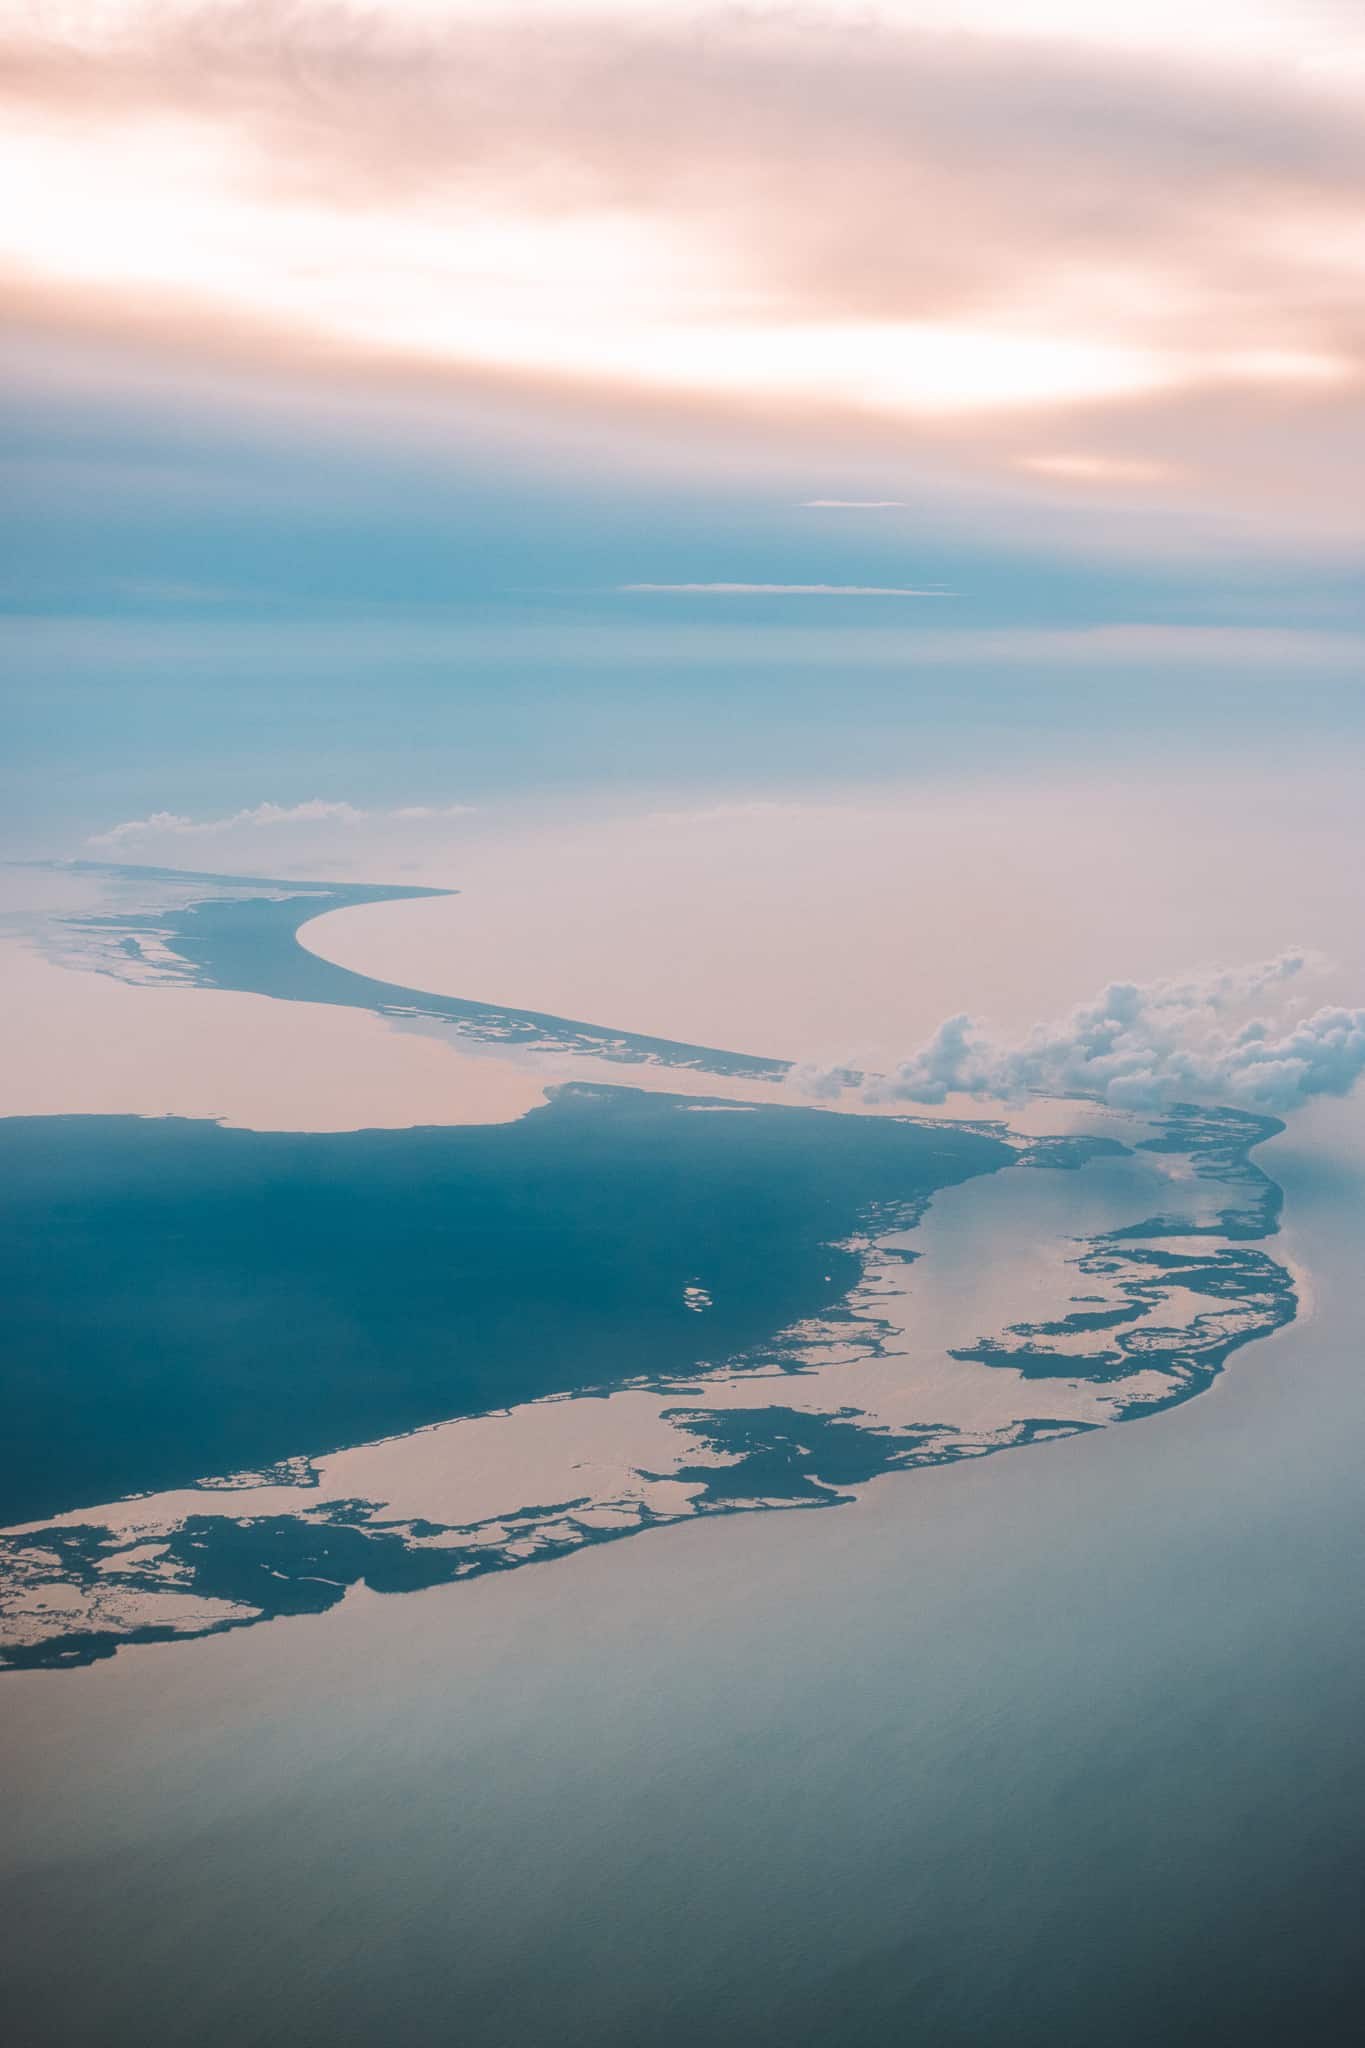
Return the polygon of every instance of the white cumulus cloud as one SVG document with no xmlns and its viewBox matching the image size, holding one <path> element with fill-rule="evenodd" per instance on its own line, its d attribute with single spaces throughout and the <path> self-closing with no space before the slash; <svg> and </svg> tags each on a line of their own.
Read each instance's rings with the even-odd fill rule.
<svg viewBox="0 0 1365 2048">
<path fill-rule="evenodd" d="M 1092 999 L 1012 1042 L 995 1038 L 966 1013 L 951 1017 L 886 1075 L 865 1078 L 860 1085 L 869 1100 L 937 1105 L 953 1094 L 1006 1102 L 1030 1093 L 1085 1094 L 1120 1108 L 1143 1109 L 1181 1098 L 1216 1100 L 1270 1112 L 1292 1111 L 1317 1095 L 1345 1095 L 1365 1071 L 1365 1010 L 1326 1005 L 1306 1017 L 1275 1023 L 1262 1016 L 1237 1021 L 1247 1005 L 1278 991 L 1311 963 L 1308 955 L 1296 950 L 1248 967 L 1216 970 L 1193 979 L 1111 983 Z M 851 1080 L 845 1069 L 800 1069 L 796 1083 L 816 1097 L 835 1097 Z"/>
</svg>

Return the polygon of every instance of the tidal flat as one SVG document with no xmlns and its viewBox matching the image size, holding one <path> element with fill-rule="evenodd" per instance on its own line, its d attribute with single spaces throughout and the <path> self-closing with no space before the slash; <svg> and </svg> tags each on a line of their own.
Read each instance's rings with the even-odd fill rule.
<svg viewBox="0 0 1365 2048">
<path fill-rule="evenodd" d="M 71 1666 L 146 1644 L 330 1608 L 355 1584 L 392 1594 L 503 1571 L 697 1516 L 846 1505 L 874 1479 L 1147 1416 L 1205 1391 L 1235 1351 L 1294 1317 L 1295 1276 L 1258 1244 L 1279 1231 L 1281 1191 L 1251 1154 L 1282 1129 L 1273 1118 L 1186 1106 L 1144 1119 L 1055 1104 L 1065 1131 L 1024 1134 L 1005 1123 L 857 1113 L 699 1093 L 697 1069 L 726 1071 L 731 1055 L 607 1032 L 604 1074 L 627 1058 L 650 1087 L 576 1081 L 547 1085 L 540 1106 L 500 1124 L 322 1132 L 252 1131 L 187 1117 L 54 1116 L 0 1120 L 0 1256 L 12 1366 L 7 1445 L 0 1466 L 0 1664 Z M 325 974 L 337 1004 L 403 1012 L 406 991 L 312 960 L 296 932 L 345 890 L 119 868 L 142 906 L 66 918 L 61 939 L 88 968 L 214 993 L 295 995 L 294 971 Z M 460 1029 L 496 1036 L 504 1023 L 475 1005 Z M 358 902 L 412 893 L 353 885 Z M 660 1086 L 684 1066 L 694 1093 Z"/>
<path fill-rule="evenodd" d="M 1361 1631 L 1358 1585 L 1340 1567 L 1361 1546 L 1358 1204 L 1359 1117 L 1334 1113 L 1297 1139 L 1279 1168 L 1289 1195 L 1286 1258 L 1313 1271 L 1300 1320 L 1244 1353 L 1208 1396 L 1127 1426 L 942 1466 L 867 1491 L 857 1513 L 725 1516 L 522 1570 L 388 1600 L 357 1587 L 326 1614 L 130 1651 L 80 1670 L 15 1672 L 3 1682 L 7 1752 L 16 1763 L 3 1858 L 2 1936 L 12 2010 L 34 2048 L 192 2038 L 201 2043 L 418 2044 L 446 2023 L 475 2048 L 537 2040 L 882 2042 L 902 2038 L 1020 2048 L 1067 2042 L 1333 2048 L 1353 2038 L 1358 1971 Z M 1025 1179 L 1001 1173 L 943 1198 L 1003 1197 Z"/>
<path fill-rule="evenodd" d="M 1138 1117 L 1067 1101 L 1035 1104 L 1023 1127 L 801 1107 L 776 1083 L 625 1048 L 616 1032 L 593 1077 L 560 1078 L 582 1047 L 526 1047 L 546 1096 L 494 1125 L 315 1131 L 229 1129 L 203 1117 L 26 1117 L 2 1123 L 19 1338 L 39 1329 L 38 1293 L 61 1311 L 13 1410 L 27 1430 L 27 1503 L 3 1534 L 6 1737 L 20 1790 L 0 1874 L 13 2001 L 34 2044 L 134 2040 L 421 2041 L 438 2009 L 478 2048 L 542 2039 L 886 2040 L 910 2013 L 933 2040 L 1017 2044 L 1333 2040 L 1357 1896 L 1341 1879 L 1354 1642 L 1304 1597 L 1305 1570 L 1340 1619 L 1332 1565 L 1346 1539 L 1352 1192 L 1303 1163 L 1274 1119 L 1189 1105 Z M 209 897 L 251 921 L 274 884 L 121 874 L 121 926 L 80 913 L 45 943 L 145 1001 L 265 1001 L 204 979 L 175 920 Z M 1252 1805 L 1262 1833 L 1228 1885 L 1227 1831 Z M 402 1025 L 405 990 L 385 983 L 375 1011 Z M 282 883 L 292 920 L 327 891 Z M 1281 1928 L 1245 1969 L 1249 1924 Z"/>
</svg>

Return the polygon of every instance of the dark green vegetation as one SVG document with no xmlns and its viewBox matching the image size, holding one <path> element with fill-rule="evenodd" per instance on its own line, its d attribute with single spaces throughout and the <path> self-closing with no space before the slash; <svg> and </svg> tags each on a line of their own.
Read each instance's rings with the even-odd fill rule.
<svg viewBox="0 0 1365 2048">
<path fill-rule="evenodd" d="M 1154 1238 L 1164 1236 L 1218 1235 L 1235 1240 L 1258 1239 L 1276 1232 L 1284 1200 L 1281 1188 L 1249 1157 L 1252 1148 L 1285 1130 L 1280 1119 L 1248 1112 L 1181 1104 L 1168 1111 L 1161 1136 L 1144 1141 L 1137 1149 L 1161 1154 L 1190 1156 L 1196 1179 L 1234 1192 L 1234 1201 L 1195 1223 L 1182 1216 L 1150 1218 L 1113 1234 L 1115 1238 Z"/>
<path fill-rule="evenodd" d="M 1107 1276 L 1123 1300 L 1117 1309 L 1075 1311 L 1055 1321 L 1011 1326 L 1014 1343 L 988 1340 L 952 1351 L 953 1358 L 1009 1367 L 1031 1379 L 1058 1379 L 1123 1380 L 1152 1362 L 1172 1381 L 1168 1401 L 1158 1404 L 1147 1399 L 1126 1412 L 1142 1415 L 1184 1399 L 1210 1382 L 1234 1349 L 1294 1320 L 1296 1295 L 1288 1272 L 1264 1253 L 1233 1245 L 1196 1256 L 1149 1246 L 1138 1249 L 1131 1243 L 1136 1231 L 1121 1231 L 1090 1240 L 1090 1247 L 1076 1262 L 1082 1273 Z M 1175 1289 L 1208 1301 L 1192 1321 L 1176 1326 L 1163 1325 L 1159 1315 Z M 1054 1342 L 1108 1330 L 1115 1331 L 1113 1346 L 1086 1350 L 1084 1357 Z M 1169 1224 L 1154 1234 L 1171 1237 L 1175 1230 Z"/>
<path fill-rule="evenodd" d="M 953 1351 L 954 1358 L 1010 1368 L 1031 1379 L 1073 1379 L 1081 1369 L 1087 1379 L 1120 1381 L 1153 1364 L 1169 1379 L 1170 1391 L 1163 1400 L 1144 1399 L 1125 1408 L 1124 1417 L 1148 1414 L 1186 1399 L 1208 1386 L 1235 1349 L 1292 1321 L 1298 1309 L 1293 1281 L 1284 1267 L 1245 1241 L 1276 1234 L 1282 1207 L 1282 1189 L 1250 1157 L 1253 1148 L 1284 1129 L 1279 1119 L 1228 1109 L 1177 1104 L 1164 1118 L 1160 1136 L 1140 1142 L 1137 1150 L 1189 1158 L 1195 1182 L 1209 1184 L 1235 1199 L 1217 1210 L 1150 1217 L 1091 1238 L 1075 1263 L 1082 1274 L 1105 1279 L 1118 1305 L 1075 1309 L 1059 1320 L 1011 1325 L 1005 1340 L 988 1338 Z M 1207 1303 L 1178 1326 L 1162 1323 L 1162 1310 L 1176 1291 Z M 1191 1252 L 1169 1248 L 1161 1240 L 1216 1238 L 1232 1242 Z M 1071 1339 L 1112 1331 L 1113 1345 L 1088 1348 L 1082 1362 Z M 1075 1296 L 1081 1302 L 1109 1297 Z"/>
<path fill-rule="evenodd" d="M 711 1449 L 726 1454 L 734 1463 L 680 1467 L 679 1477 L 705 1486 L 703 1511 L 776 1504 L 795 1507 L 840 1505 L 854 1497 L 847 1491 L 894 1470 L 919 1465 L 952 1462 L 963 1453 L 948 1431 L 931 1425 L 915 1430 L 868 1429 L 857 1411 L 824 1415 L 778 1407 L 696 1412 L 681 1425 Z M 1079 1431 L 1091 1425 L 1036 1418 L 1023 1425 L 1012 1438 L 1016 1444 Z"/>
<path fill-rule="evenodd" d="M 141 1551 L 93 1522 L 6 1539 L 1 1588 L 22 1617 L 26 1585 L 55 1582 L 91 1596 L 86 1624 L 51 1609 L 54 1634 L 6 1642 L 3 1662 L 78 1664 L 181 1631 L 135 1601 L 168 1589 L 233 1604 L 190 1628 L 326 1609 L 357 1581 L 394 1592 L 517 1566 L 689 1514 L 834 1506 L 879 1474 L 1097 1426 L 1084 1420 L 1012 1415 L 989 1442 L 934 1420 L 883 1428 L 850 1406 L 817 1413 L 776 1404 L 671 1411 L 684 1440 L 681 1506 L 636 1505 L 604 1523 L 590 1492 L 451 1527 L 396 1519 L 378 1501 L 317 1499 L 308 1462 L 329 1451 L 552 1395 L 605 1393 L 635 1381 L 665 1387 L 711 1365 L 797 1369 L 803 1323 L 841 1319 L 875 1352 L 879 1326 L 846 1301 L 864 1271 L 853 1241 L 875 1237 L 888 1257 L 917 1256 L 883 1239 L 913 1222 L 934 1190 L 1010 1165 L 1069 1170 L 1125 1149 L 1110 1138 L 1009 1139 L 1001 1127 L 862 1117 L 573 1086 L 510 1126 L 309 1134 L 233 1132 L 203 1121 L 68 1117 L 0 1122 L 0 1285 L 4 1290 L 6 1436 L 0 1446 L 0 1523 L 12 1524 L 239 1473 L 273 1474 L 298 1486 L 298 1508 L 271 1514 L 193 1513 Z M 1034 1381 L 1132 1385 L 1111 1419 L 1148 1414 L 1201 1392 L 1237 1348 L 1294 1317 L 1290 1274 L 1247 1242 L 1277 1229 L 1281 1191 L 1249 1156 L 1280 1124 L 1236 1111 L 1181 1106 L 1139 1150 L 1185 1157 L 1181 1209 L 1075 1241 L 1074 1266 L 1103 1287 L 1051 1322 L 1017 1322 L 950 1354 Z M 155 972 L 202 986 L 436 1018 L 473 1037 L 588 1051 L 608 1059 L 780 1076 L 782 1064 L 408 990 L 334 968 L 297 944 L 299 926 L 328 909 L 442 892 L 372 886 L 282 883 L 122 869 L 123 880 L 214 886 L 189 905 L 74 921 L 115 972 L 151 947 Z"/>
<path fill-rule="evenodd" d="M 554 1393 L 667 1377 L 746 1352 L 842 1299 L 861 1271 L 856 1254 L 831 1248 L 871 1222 L 913 1217 L 933 1190 L 1012 1163 L 1009 1147 L 983 1131 L 787 1108 L 700 1111 L 690 1099 L 572 1086 L 520 1121 L 504 1126 L 317 1134 L 258 1133 L 175 1119 L 61 1117 L 0 1122 L 0 1294 L 4 1307 L 6 1433 L 0 1453 L 0 1520 L 9 1523 L 352 1444 Z M 683 1290 L 699 1283 L 714 1303 L 704 1316 L 689 1311 Z"/>
<path fill-rule="evenodd" d="M 204 882 L 240 893 L 209 895 L 186 906 L 129 913 L 93 914 L 71 920 L 72 929 L 139 962 L 148 941 L 173 956 L 183 977 L 202 987 L 258 994 L 278 999 L 364 1009 L 383 1015 L 419 1016 L 442 1020 L 461 1035 L 484 1041 L 567 1051 L 634 1065 L 644 1061 L 720 1074 L 780 1079 L 787 1070 L 787 1062 L 635 1034 L 553 1015 L 416 990 L 356 973 L 318 957 L 296 941 L 301 926 L 328 912 L 363 905 L 457 893 L 420 887 L 288 882 L 76 863 L 74 867 L 152 883 Z"/>
<path fill-rule="evenodd" d="M 206 1619 L 198 1633 L 276 1617 L 325 1612 L 361 1581 L 378 1594 L 411 1592 L 521 1566 L 525 1559 L 507 1545 L 533 1538 L 537 1560 L 566 1556 L 591 1544 L 618 1541 L 668 1520 L 642 1506 L 634 1523 L 605 1529 L 584 1515 L 589 1499 L 535 1503 L 495 1518 L 499 1542 L 487 1541 L 488 1523 L 473 1523 L 458 1542 L 444 1525 L 376 1518 L 371 1504 L 359 1499 L 311 1506 L 304 1490 L 299 1512 L 249 1516 L 192 1514 L 157 1542 L 155 1560 L 118 1566 L 120 1584 L 133 1592 L 156 1592 L 169 1570 L 180 1590 L 246 1610 L 234 1620 Z M 766 1509 L 822 1508 L 849 1503 L 852 1489 L 899 1468 L 952 1462 L 962 1453 L 941 1430 L 880 1431 L 865 1428 L 857 1412 L 829 1415 L 772 1406 L 754 1409 L 693 1411 L 680 1425 L 704 1447 L 734 1461 L 680 1466 L 676 1477 L 699 1488 L 690 1513 L 707 1515 Z M 176 1626 L 134 1619 L 121 1627 L 66 1626 L 44 1639 L 7 1645 L 0 1652 L 0 1668 L 73 1668 L 111 1657 L 122 1644 L 167 1641 L 182 1633 Z M 88 1590 L 104 1584 L 117 1543 L 103 1526 L 51 1526 L 13 1546 L 39 1545 L 62 1584 Z M 1094 1425 L 1039 1418 L 1024 1424 L 1012 1440 L 1019 1444 L 1080 1432 Z"/>
<path fill-rule="evenodd" d="M 841 1316 L 863 1260 L 839 1240 L 911 1223 L 933 1190 L 1013 1162 L 1073 1167 L 1118 1148 L 1111 1139 L 1052 1140 L 1015 1152 L 988 1131 L 574 1087 L 517 1124 L 486 1129 L 271 1136 L 176 1120 L 57 1118 L 0 1123 L 7 1192 L 13 1434 L 5 1458 L 9 1521 L 251 1469 L 554 1393 L 599 1393 L 638 1379 L 666 1387 L 706 1364 L 799 1368 L 801 1321 Z M 298 1508 L 267 1514 L 191 1513 L 142 1557 L 99 1523 L 44 1528 L 4 1545 L 17 1587 L 41 1554 L 40 1577 L 91 1593 L 155 1594 L 167 1586 L 236 1608 L 203 1618 L 201 1630 L 331 1607 L 353 1583 L 399 1593 L 561 1555 L 684 1515 L 835 1506 L 880 1474 L 980 1453 L 980 1441 L 935 1423 L 879 1428 L 853 1407 L 819 1413 L 774 1403 L 671 1411 L 700 1455 L 675 1467 L 688 1504 L 603 1525 L 591 1494 L 539 1501 L 455 1528 L 392 1516 L 371 1500 L 316 1500 L 305 1467 L 277 1473 L 298 1486 Z M 951 1354 L 1036 1379 L 1112 1383 L 1157 1375 L 1114 1419 L 1151 1413 L 1201 1392 L 1237 1347 L 1293 1319 L 1295 1290 L 1284 1268 L 1244 1243 L 1216 1246 L 1193 1217 L 1194 1251 L 1166 1243 L 1179 1219 L 1154 1220 L 1147 1245 L 1125 1230 L 1078 1241 L 1076 1269 L 1107 1284 L 1054 1322 L 1022 1323 Z M 78 1665 L 178 1633 L 176 1624 L 134 1612 L 7 1644 L 3 1661 L 16 1667 Z M 1260 1118 L 1177 1112 L 1168 1125 L 1199 1177 L 1207 1155 L 1234 1190 L 1262 1179 L 1245 1151 L 1267 1133 Z M 1097 1426 L 1042 1412 L 1003 1429 L 1001 1447 Z M 685 1291 L 701 1285 L 711 1299 L 704 1316 L 687 1308 Z M 857 1324 L 861 1343 L 878 1346 L 876 1321 Z M 1277 1189 L 1256 1208 L 1269 1228 Z"/>
</svg>

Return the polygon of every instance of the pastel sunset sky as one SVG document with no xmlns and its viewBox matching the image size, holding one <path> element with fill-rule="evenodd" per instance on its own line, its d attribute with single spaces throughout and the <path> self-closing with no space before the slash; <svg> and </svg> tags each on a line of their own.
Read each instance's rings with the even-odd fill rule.
<svg viewBox="0 0 1365 2048">
<path fill-rule="evenodd" d="M 1064 0 L 702 5 L 675 0 L 394 0 L 365 5 L 6 0 L 0 6 L 5 523 L 2 643 L 22 742 L 7 791 L 6 852 L 186 860 L 185 826 L 313 806 L 309 827 L 356 812 L 409 815 L 593 786 L 784 786 L 1235 747 L 1278 761 L 1359 744 L 1365 441 L 1365 18 L 1351 1 L 1223 0 L 1126 8 Z"/>
</svg>

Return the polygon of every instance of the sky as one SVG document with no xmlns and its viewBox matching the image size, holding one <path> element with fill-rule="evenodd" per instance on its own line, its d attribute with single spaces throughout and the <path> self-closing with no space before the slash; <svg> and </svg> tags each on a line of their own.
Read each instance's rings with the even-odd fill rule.
<svg viewBox="0 0 1365 2048">
<path fill-rule="evenodd" d="M 1213 0 L 1198 10 L 996 0 L 887 4 L 311 4 L 0 0 L 0 158 L 14 205 L 0 234 L 4 399 L 0 642 L 12 715 L 3 852 L 182 860 L 191 826 L 296 813 L 312 859 L 344 816 L 602 800 L 681 787 L 739 795 L 840 784 L 1241 756 L 1302 771 L 1358 750 L 1364 624 L 1359 572 L 1365 328 L 1365 20 L 1357 6 Z"/>
</svg>

